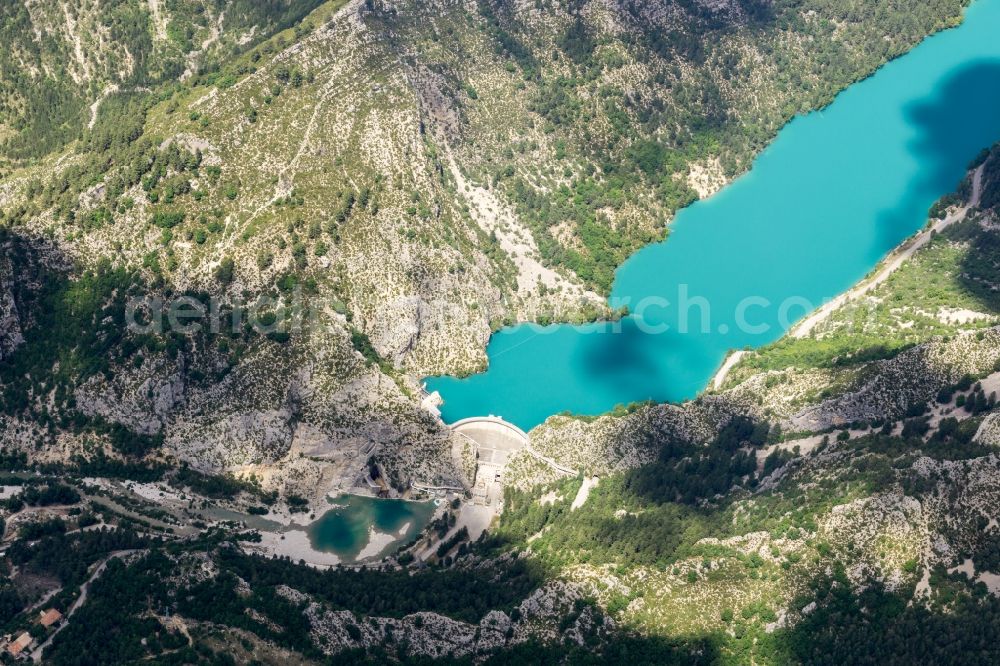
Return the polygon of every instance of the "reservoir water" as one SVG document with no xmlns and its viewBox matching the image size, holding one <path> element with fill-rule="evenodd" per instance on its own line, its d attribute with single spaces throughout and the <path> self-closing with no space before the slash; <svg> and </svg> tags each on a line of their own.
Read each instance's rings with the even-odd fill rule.
<svg viewBox="0 0 1000 666">
<path fill-rule="evenodd" d="M 703 389 L 729 350 L 772 343 L 809 310 L 846 289 L 872 269 L 893 248 L 924 225 L 931 203 L 957 187 L 971 159 L 1000 137 L 1000 0 L 979 0 L 968 9 L 962 26 L 940 33 L 842 93 L 827 109 L 792 120 L 754 163 L 751 171 L 711 198 L 692 205 L 675 216 L 669 239 L 636 252 L 617 272 L 611 305 L 627 304 L 633 314 L 618 326 L 517 326 L 495 333 L 488 347 L 489 371 L 467 378 L 429 377 L 427 388 L 441 392 L 445 421 L 494 413 L 527 430 L 555 413 L 600 414 L 620 405 L 643 400 L 677 401 L 693 397 Z"/>
<path fill-rule="evenodd" d="M 335 553 L 342 561 L 351 562 L 383 556 L 414 538 L 420 533 L 429 521 L 435 509 L 433 502 L 418 502 L 390 499 L 378 499 L 354 495 L 343 495 L 331 501 L 334 506 L 307 527 L 307 532 L 312 547 L 318 551 Z"/>
</svg>

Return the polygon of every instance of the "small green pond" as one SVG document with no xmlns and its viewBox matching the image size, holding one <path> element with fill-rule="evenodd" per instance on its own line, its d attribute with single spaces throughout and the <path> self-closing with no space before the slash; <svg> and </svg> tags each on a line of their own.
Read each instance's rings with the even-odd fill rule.
<svg viewBox="0 0 1000 666">
<path fill-rule="evenodd" d="M 420 502 L 392 499 L 381 499 L 352 495 L 342 495 L 335 499 L 329 499 L 333 507 L 306 528 L 312 547 L 318 551 L 334 553 L 347 562 L 375 558 L 385 555 L 416 537 L 429 522 L 434 512 L 435 506 L 433 502 Z"/>
</svg>

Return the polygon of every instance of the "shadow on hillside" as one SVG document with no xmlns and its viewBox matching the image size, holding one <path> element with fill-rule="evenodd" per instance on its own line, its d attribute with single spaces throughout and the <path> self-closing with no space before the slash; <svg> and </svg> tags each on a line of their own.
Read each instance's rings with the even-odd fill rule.
<svg viewBox="0 0 1000 666">
<path fill-rule="evenodd" d="M 593 646 L 548 645 L 530 642 L 496 653 L 483 663 L 487 666 L 530 664 L 534 666 L 560 666 L 564 664 L 584 665 L 596 665 L 600 664 L 638 666 L 697 666 L 721 663 L 722 654 L 717 637 L 681 638 L 669 638 L 657 636 L 627 636 L 621 635 L 612 640 L 597 653 Z"/>
<path fill-rule="evenodd" d="M 100 271 L 74 272 L 71 260 L 47 239 L 31 236 L 18 229 L 0 228 L 0 270 L 11 271 L 1 284 L 0 296 L 9 300 L 14 316 L 2 333 L 10 342 L 13 328 L 19 329 L 19 344 L 6 344 L 5 354 L 0 359 L 0 408 L 8 413 L 34 412 L 39 406 L 30 398 L 52 390 L 52 382 L 71 377 L 83 377 L 105 370 L 107 366 L 100 355 L 111 348 L 121 336 L 120 330 L 100 327 L 107 295 L 123 285 L 119 273 L 105 266 Z"/>
<path fill-rule="evenodd" d="M 841 570 L 830 576 L 818 576 L 809 584 L 816 594 L 818 606 L 779 637 L 790 656 L 803 663 L 826 664 L 904 664 L 908 665 L 957 663 L 995 664 L 1000 657 L 1000 601 L 991 595 L 968 589 L 962 574 L 950 576 L 938 569 L 931 576 L 931 588 L 936 594 L 950 597 L 947 611 L 911 602 L 910 588 L 904 587 L 895 594 L 876 584 L 856 594 L 852 593 L 850 583 Z"/>
<path fill-rule="evenodd" d="M 1000 254 L 1000 234 L 995 230 L 975 228 L 967 239 L 969 249 L 965 252 L 960 267 L 960 273 L 957 279 L 967 293 L 977 299 L 983 311 L 990 314 L 1000 313 Z"/>
<path fill-rule="evenodd" d="M 993 314 L 1000 313 L 1000 229 L 987 229 L 976 225 L 959 231 L 956 235 L 968 243 L 968 250 L 965 252 L 957 278 L 967 293 L 976 298 L 984 311 Z M 991 156 L 984 165 L 983 188 L 981 203 L 983 208 L 993 208 L 992 215 L 997 215 L 1000 198 L 1000 150 L 994 150 Z"/>
</svg>

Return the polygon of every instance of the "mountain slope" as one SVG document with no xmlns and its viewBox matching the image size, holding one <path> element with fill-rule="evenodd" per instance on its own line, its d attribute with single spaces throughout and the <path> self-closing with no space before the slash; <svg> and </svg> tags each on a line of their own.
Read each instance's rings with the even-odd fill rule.
<svg viewBox="0 0 1000 666">
<path fill-rule="evenodd" d="M 5 158 L 15 160 L 40 157 L 79 136 L 84 124 L 92 121 L 104 95 L 119 89 L 144 89 L 191 76 L 202 70 L 209 70 L 271 33 L 295 24 L 318 4 L 318 0 L 287 2 L 272 0 L 262 2 L 194 0 L 184 2 L 87 0 L 80 2 L 11 2 L 2 7 L 3 38 L 8 47 L 0 60 L 0 137 Z"/>
<path fill-rule="evenodd" d="M 1000 386 L 1000 343 L 996 310 L 997 169 L 1000 147 L 978 157 L 958 192 L 942 199 L 931 214 L 956 221 L 907 258 L 888 278 L 836 308 L 808 332 L 743 355 L 719 390 L 682 405 L 642 405 L 594 419 L 553 417 L 530 433 L 533 449 L 581 472 L 581 479 L 557 479 L 525 469 L 506 496 L 504 515 L 485 545 L 494 552 L 522 548 L 566 579 L 587 587 L 620 626 L 682 642 L 701 636 L 720 663 L 826 663 L 829 658 L 855 663 L 871 659 L 935 663 L 995 658 L 987 644 L 997 620 L 994 505 L 997 488 L 997 391 Z"/>
<path fill-rule="evenodd" d="M 665 221 L 699 188 L 706 194 L 740 171 L 791 113 L 829 102 L 834 92 L 958 17 L 963 2 L 904 3 L 876 12 L 816 0 L 800 3 L 493 3 L 327 2 L 313 9 L 309 3 L 86 3 L 60 12 L 29 3 L 16 13 L 32 56 L 15 61 L 12 84 L 32 76 L 72 92 L 58 107 L 84 116 L 55 134 L 15 119 L 32 105 L 9 104 L 20 137 L 6 149 L 12 167 L 0 194 L 8 235 L 8 348 L 23 336 L 22 352 L 7 353 L 4 442 L 46 460 L 87 456 L 95 433 L 105 455 L 180 457 L 204 469 L 286 479 L 281 467 L 313 459 L 311 472 L 350 488 L 374 455 L 400 492 L 416 479 L 434 485 L 463 483 L 463 445 L 418 407 L 420 374 L 480 370 L 490 331 L 513 320 L 584 320 L 609 313 L 597 292 L 608 289 L 612 269 L 641 244 L 663 236 Z M 174 306 L 256 312 L 263 326 L 201 330 L 120 330 L 145 295 Z M 119 26 L 108 14 L 128 13 L 137 38 L 101 40 L 75 57 L 80 26 Z M 54 299 L 74 324 L 42 333 Z M 19 164 L 18 140 L 43 151 L 71 142 L 47 156 Z M 123 427 L 143 442 L 130 448 L 107 436 Z M 81 345 L 73 328 L 99 336 Z"/>
<path fill-rule="evenodd" d="M 511 320 L 580 320 L 609 314 L 601 299 L 616 265 L 642 244 L 661 237 L 676 208 L 732 179 L 792 114 L 827 103 L 835 92 L 959 17 L 962 1 L 598 2 L 90 2 L 16 4 L 4 79 L 5 172 L 0 187 L 0 464 L 5 473 L 0 619 L 10 632 L 32 627 L 38 603 L 78 612 L 44 652 L 55 663 L 161 660 L 191 663 L 455 659 L 466 662 L 748 663 L 995 660 L 997 475 L 995 242 L 1000 156 L 986 151 L 960 190 L 937 205 L 934 215 L 973 206 L 860 301 L 851 301 L 808 332 L 743 356 L 718 389 L 684 405 L 637 405 L 594 419 L 554 417 L 531 433 L 532 448 L 581 474 L 573 479 L 526 456 L 509 468 L 503 515 L 484 540 L 472 545 L 444 502 L 423 539 L 404 546 L 374 570 L 343 568 L 324 571 L 245 554 L 263 537 L 246 525 L 316 516 L 340 490 L 408 496 L 417 484 L 468 487 L 475 453 L 421 405 L 420 374 L 478 370 L 490 331 Z M 129 38 L 105 37 L 128 23 Z"/>
</svg>

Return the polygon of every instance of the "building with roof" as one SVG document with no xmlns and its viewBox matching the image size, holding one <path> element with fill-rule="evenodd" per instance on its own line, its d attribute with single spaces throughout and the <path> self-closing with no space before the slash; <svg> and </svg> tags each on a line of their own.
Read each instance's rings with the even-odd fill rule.
<svg viewBox="0 0 1000 666">
<path fill-rule="evenodd" d="M 34 640 L 28 632 L 23 632 L 18 638 L 8 644 L 7 649 L 8 653 L 15 657 L 19 657 L 26 653 L 25 651 L 33 644 Z"/>
<path fill-rule="evenodd" d="M 39 616 L 40 614 L 39 622 L 43 627 L 48 628 L 60 622 L 63 618 L 62 613 L 56 609 L 51 608 L 47 610 L 40 611 Z"/>
</svg>

